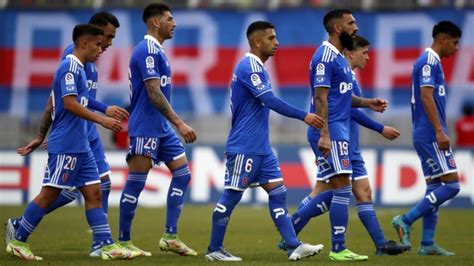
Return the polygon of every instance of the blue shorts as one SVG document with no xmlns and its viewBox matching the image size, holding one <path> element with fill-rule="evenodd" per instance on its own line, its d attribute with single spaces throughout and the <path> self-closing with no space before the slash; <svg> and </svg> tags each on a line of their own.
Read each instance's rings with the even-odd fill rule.
<svg viewBox="0 0 474 266">
<path fill-rule="evenodd" d="M 441 151 L 438 146 L 437 142 L 414 142 L 414 146 L 421 161 L 423 173 L 426 179 L 433 179 L 445 175 L 452 173 L 457 172 L 456 164 L 454 158 L 451 148 L 447 151 Z"/>
<path fill-rule="evenodd" d="M 109 164 L 108 163 L 106 159 L 105 154 L 100 138 L 98 138 L 94 140 L 89 142 L 94 157 L 98 168 L 99 175 L 102 179 L 102 177 L 110 174 L 111 173 Z"/>
<path fill-rule="evenodd" d="M 154 164 L 157 164 L 161 162 L 168 163 L 185 156 L 185 149 L 182 144 L 182 143 L 175 133 L 159 138 L 147 137 L 130 137 L 130 145 L 129 150 L 127 156 L 127 162 L 134 156 L 138 155 L 146 157 L 151 158 Z"/>
<path fill-rule="evenodd" d="M 50 186 L 65 189 L 74 189 L 93 184 L 100 183 L 99 176 L 95 159 L 91 151 L 87 153 L 74 153 L 60 154 L 48 153 L 48 161 L 43 180 L 43 186 Z"/>
<path fill-rule="evenodd" d="M 226 161 L 225 184 L 224 188 L 237 190 L 239 191 L 243 191 L 249 187 L 260 186 L 269 183 L 283 181 L 283 179 L 278 161 L 273 153 L 268 155 L 250 155 L 226 153 Z"/>
<path fill-rule="evenodd" d="M 368 178 L 368 174 L 366 169 L 364 160 L 360 151 L 352 151 L 350 154 L 350 158 L 352 167 L 352 171 L 351 180 L 354 181 L 362 179 Z"/>
<path fill-rule="evenodd" d="M 318 169 L 316 179 L 318 181 L 325 181 L 329 179 L 334 176 L 344 174 L 352 174 L 352 168 L 351 161 L 349 155 L 349 141 L 331 141 L 331 152 L 327 158 L 324 157 L 323 153 L 319 150 L 317 142 L 310 142 L 311 147 L 316 157 L 316 161 Z"/>
</svg>

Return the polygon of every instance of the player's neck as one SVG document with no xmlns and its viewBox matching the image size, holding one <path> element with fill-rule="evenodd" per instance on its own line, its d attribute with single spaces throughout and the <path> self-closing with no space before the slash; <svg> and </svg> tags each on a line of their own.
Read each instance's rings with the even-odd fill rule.
<svg viewBox="0 0 474 266">
<path fill-rule="evenodd" d="M 444 56 L 441 52 L 442 50 L 440 46 L 441 45 L 438 45 L 435 41 L 431 46 L 430 48 L 437 53 L 440 58 L 444 57 Z"/>
<path fill-rule="evenodd" d="M 75 49 L 74 49 L 72 54 L 83 64 L 81 65 L 85 65 L 87 63 L 85 59 L 85 56 L 79 51 Z"/>
<path fill-rule="evenodd" d="M 165 39 L 161 36 L 158 33 L 158 29 L 153 30 L 149 29 L 147 31 L 147 35 L 149 35 L 155 38 L 160 44 L 161 45 L 162 45 Z"/>
<path fill-rule="evenodd" d="M 329 44 L 330 43 L 342 53 L 344 49 L 340 41 L 339 36 L 334 35 L 330 35 L 328 39 Z"/>
<path fill-rule="evenodd" d="M 251 53 L 258 57 L 262 62 L 262 63 L 266 63 L 265 62 L 268 58 L 268 56 L 266 56 L 262 55 L 262 53 L 255 49 L 252 49 L 251 47 L 250 53 Z"/>
</svg>

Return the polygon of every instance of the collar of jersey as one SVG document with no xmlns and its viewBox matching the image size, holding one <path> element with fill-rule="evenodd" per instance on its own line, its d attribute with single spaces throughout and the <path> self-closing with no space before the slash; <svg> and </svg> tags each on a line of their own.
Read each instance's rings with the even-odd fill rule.
<svg viewBox="0 0 474 266">
<path fill-rule="evenodd" d="M 250 57 L 254 58 L 257 62 L 263 66 L 264 65 L 260 58 L 257 56 L 249 52 L 248 51 L 245 55 L 246 57 Z"/>
<path fill-rule="evenodd" d="M 429 47 L 425 49 L 425 51 L 431 53 L 436 57 L 438 61 L 441 61 L 439 55 L 430 47 Z"/>
<path fill-rule="evenodd" d="M 327 41 L 323 41 L 322 45 L 324 45 L 328 47 L 334 52 L 337 54 L 341 54 L 342 55 L 340 52 L 334 45 Z"/>
<path fill-rule="evenodd" d="M 71 58 L 71 59 L 76 61 L 80 66 L 84 67 L 84 66 L 80 60 L 73 54 L 69 54 L 65 57 L 67 58 Z"/>
<path fill-rule="evenodd" d="M 150 40 L 154 42 L 161 48 L 162 48 L 162 46 L 156 38 L 150 35 L 146 35 L 145 34 L 144 39 Z"/>
</svg>

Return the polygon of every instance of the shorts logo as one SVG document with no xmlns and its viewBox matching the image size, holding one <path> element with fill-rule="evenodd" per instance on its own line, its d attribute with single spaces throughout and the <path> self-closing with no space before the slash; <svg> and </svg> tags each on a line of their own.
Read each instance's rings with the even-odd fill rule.
<svg viewBox="0 0 474 266">
<path fill-rule="evenodd" d="M 65 76 L 65 85 L 73 85 L 74 83 L 74 75 L 71 73 L 67 73 Z"/>
<path fill-rule="evenodd" d="M 347 159 L 342 159 L 341 161 L 343 166 L 346 168 L 349 167 L 349 160 Z"/>
<path fill-rule="evenodd" d="M 451 159 L 448 160 L 449 164 L 451 167 L 455 168 L 456 166 L 455 160 L 451 158 Z"/>
<path fill-rule="evenodd" d="M 430 77 L 431 75 L 431 66 L 429 65 L 424 65 L 422 69 L 422 76 L 425 77 Z"/>
<path fill-rule="evenodd" d="M 65 172 L 67 173 L 64 173 L 62 177 L 62 180 L 65 184 L 67 182 L 69 177 L 69 173 Z"/>
<path fill-rule="evenodd" d="M 254 86 L 257 86 L 262 84 L 262 82 L 259 76 L 257 75 L 259 74 L 254 74 L 256 73 L 252 74 L 250 78 L 251 78 L 251 81 Z M 257 89 L 261 89 L 260 87 Z"/>
<path fill-rule="evenodd" d="M 325 67 L 323 63 L 319 63 L 316 68 L 316 74 L 317 76 L 321 76 L 325 75 Z"/>
<path fill-rule="evenodd" d="M 242 186 L 244 186 L 244 187 L 248 186 L 249 182 L 249 178 L 246 176 L 245 175 L 242 179 Z"/>
</svg>

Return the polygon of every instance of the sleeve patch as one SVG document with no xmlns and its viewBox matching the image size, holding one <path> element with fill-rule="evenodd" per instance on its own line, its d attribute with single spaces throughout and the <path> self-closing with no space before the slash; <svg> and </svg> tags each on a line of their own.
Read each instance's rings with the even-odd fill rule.
<svg viewBox="0 0 474 266">
<path fill-rule="evenodd" d="M 251 81 L 254 86 L 258 86 L 258 85 L 262 84 L 262 82 L 259 76 L 257 75 L 259 74 L 254 74 L 256 73 L 252 74 L 250 78 L 251 78 Z"/>
<path fill-rule="evenodd" d="M 316 68 L 316 75 L 319 76 L 325 75 L 325 65 L 323 63 L 319 63 Z"/>
<path fill-rule="evenodd" d="M 74 80 L 74 75 L 71 73 L 66 73 L 65 78 L 65 85 L 74 85 L 75 81 Z"/>
<path fill-rule="evenodd" d="M 430 77 L 431 75 L 431 66 L 429 65 L 424 65 L 422 69 L 422 76 L 425 77 Z"/>
</svg>

